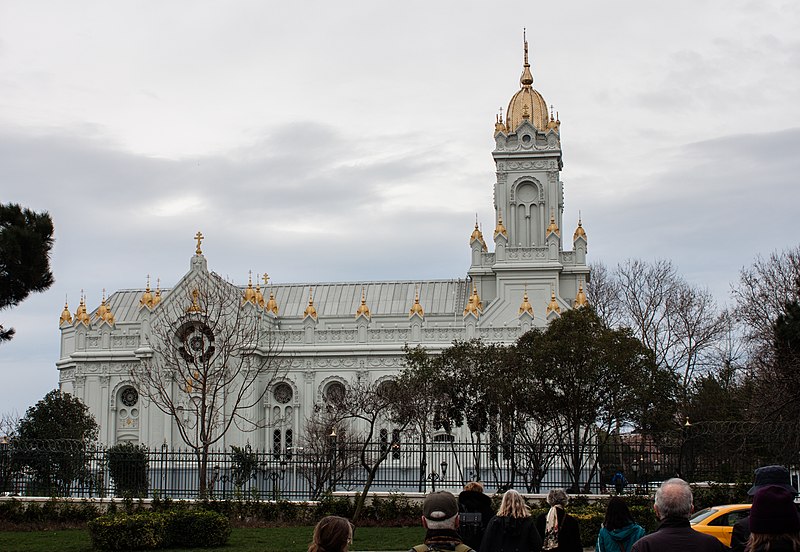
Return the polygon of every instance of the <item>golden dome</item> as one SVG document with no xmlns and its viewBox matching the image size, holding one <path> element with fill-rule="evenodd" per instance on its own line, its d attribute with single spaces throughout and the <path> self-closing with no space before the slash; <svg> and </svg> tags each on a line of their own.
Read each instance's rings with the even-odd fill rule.
<svg viewBox="0 0 800 552">
<path fill-rule="evenodd" d="M 503 223 L 502 216 L 502 212 L 498 210 L 498 219 L 496 227 L 494 231 L 494 235 L 495 241 L 499 235 L 504 235 L 507 239 L 508 237 L 507 231 Z"/>
<path fill-rule="evenodd" d="M 465 315 L 472 313 L 479 317 L 482 310 L 482 303 L 476 288 L 473 283 L 473 289 L 469 299 L 463 313 Z"/>
<path fill-rule="evenodd" d="M 278 316 L 279 312 L 279 308 L 272 291 L 270 291 L 269 299 L 266 305 L 266 310 L 273 313 Z"/>
<path fill-rule="evenodd" d="M 588 305 L 588 300 L 586 295 L 583 289 L 583 282 L 580 282 L 579 287 L 574 303 L 574 308 L 579 308 L 584 307 Z"/>
<path fill-rule="evenodd" d="M 309 288 L 309 298 L 308 305 L 304 312 L 304 319 L 310 317 L 316 320 L 317 318 L 317 313 L 313 303 L 312 288 Z"/>
<path fill-rule="evenodd" d="M 154 305 L 154 299 L 150 289 L 150 278 L 148 274 L 147 279 L 146 289 L 145 291 L 140 299 L 140 307 L 146 306 L 151 309 Z"/>
<path fill-rule="evenodd" d="M 506 114 L 505 127 L 511 132 L 515 131 L 524 120 L 531 122 L 535 128 L 541 131 L 545 131 L 548 124 L 548 112 L 546 103 L 540 93 L 532 88 L 533 79 L 528 60 L 528 42 L 524 40 L 524 61 L 523 70 L 520 80 L 521 88 L 510 100 Z"/>
<path fill-rule="evenodd" d="M 262 308 L 265 308 L 265 300 L 258 281 L 258 275 L 257 280 L 254 300 L 257 305 Z"/>
<path fill-rule="evenodd" d="M 560 231 L 558 226 L 555 221 L 554 215 L 554 211 L 555 210 L 551 209 L 550 223 L 546 230 L 546 235 L 550 235 L 551 233 L 555 233 L 556 235 L 560 235 Z"/>
<path fill-rule="evenodd" d="M 525 291 L 522 302 L 520 306 L 518 314 L 521 315 L 524 313 L 528 313 L 532 317 L 534 316 L 534 312 L 532 306 L 529 301 L 527 291 Z"/>
<path fill-rule="evenodd" d="M 157 282 L 157 287 L 155 295 L 153 299 L 153 304 L 152 302 L 153 308 L 161 302 L 161 300 L 160 279 L 158 279 Z"/>
<path fill-rule="evenodd" d="M 252 284 L 252 274 L 250 271 L 248 281 L 248 285 L 244 292 L 242 304 L 248 303 L 257 304 L 256 297 L 256 292 Z"/>
<path fill-rule="evenodd" d="M 577 240 L 579 236 L 583 238 L 583 239 L 588 241 L 586 233 L 583 227 L 582 226 L 582 222 L 580 216 L 579 217 L 578 225 L 573 235 L 573 242 Z"/>
<path fill-rule="evenodd" d="M 559 314 L 561 313 L 560 307 L 556 299 L 555 295 L 554 290 L 551 290 L 551 299 L 546 309 L 546 314 L 548 315 L 552 312 Z"/>
<path fill-rule="evenodd" d="M 368 320 L 370 317 L 370 308 L 366 305 L 365 294 L 364 288 L 362 287 L 361 303 L 357 310 L 355 314 L 356 319 L 362 316 L 366 317 Z"/>
<path fill-rule="evenodd" d="M 424 315 L 424 310 L 419 301 L 419 292 L 418 287 L 415 291 L 415 299 L 413 304 L 410 310 L 409 318 L 415 315 L 417 315 L 422 318 Z"/>
<path fill-rule="evenodd" d="M 76 311 L 74 321 L 75 324 L 82 323 L 87 326 L 90 324 L 90 318 L 87 312 L 85 304 L 85 298 L 82 292 L 80 303 Z"/>
<path fill-rule="evenodd" d="M 59 322 L 59 326 L 65 324 L 72 324 L 72 317 L 68 305 L 67 301 L 65 300 L 64 308 L 61 314 Z"/>
</svg>

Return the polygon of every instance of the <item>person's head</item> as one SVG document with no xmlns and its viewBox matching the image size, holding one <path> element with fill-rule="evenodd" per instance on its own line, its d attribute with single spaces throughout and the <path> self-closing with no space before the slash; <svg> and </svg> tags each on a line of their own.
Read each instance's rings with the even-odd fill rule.
<svg viewBox="0 0 800 552">
<path fill-rule="evenodd" d="M 783 466 L 777 465 L 761 466 L 755 470 L 754 485 L 748 491 L 748 496 L 754 496 L 759 489 L 767 485 L 777 485 L 792 493 L 797 493 L 790 483 L 790 475 L 788 469 Z"/>
<path fill-rule="evenodd" d="M 510 489 L 504 493 L 500 507 L 497 513 L 498 516 L 520 518 L 530 516 L 530 511 L 523 497 L 516 490 Z"/>
<path fill-rule="evenodd" d="M 656 492 L 654 508 L 659 519 L 665 519 L 670 517 L 689 518 L 693 510 L 693 497 L 691 489 L 686 481 L 679 478 L 672 478 L 662 483 L 660 487 Z"/>
<path fill-rule="evenodd" d="M 627 526 L 631 524 L 633 520 L 625 500 L 620 497 L 612 497 L 609 501 L 607 508 L 604 522 L 604 526 L 609 530 L 619 529 Z"/>
<path fill-rule="evenodd" d="M 557 506 L 566 507 L 569 501 L 569 497 L 566 492 L 562 489 L 553 489 L 548 492 L 547 498 L 547 503 L 551 506 Z"/>
<path fill-rule="evenodd" d="M 347 519 L 336 516 L 326 516 L 319 521 L 314 529 L 312 542 L 308 549 L 308 552 L 347 552 L 350 543 L 352 539 L 352 527 L 350 523 Z"/>
<path fill-rule="evenodd" d="M 470 481 L 465 484 L 463 488 L 466 491 L 473 491 L 482 493 L 484 492 L 484 488 L 483 484 L 477 481 Z"/>
<path fill-rule="evenodd" d="M 458 504 L 454 495 L 446 491 L 439 491 L 428 494 L 423 503 L 423 513 L 422 520 L 423 526 L 429 529 L 457 529 L 459 520 L 458 511 Z"/>
<path fill-rule="evenodd" d="M 764 485 L 756 492 L 750 514 L 750 529 L 752 534 L 762 534 L 779 535 L 800 533 L 800 518 L 794 502 L 795 493 L 787 490 L 780 485 Z"/>
</svg>

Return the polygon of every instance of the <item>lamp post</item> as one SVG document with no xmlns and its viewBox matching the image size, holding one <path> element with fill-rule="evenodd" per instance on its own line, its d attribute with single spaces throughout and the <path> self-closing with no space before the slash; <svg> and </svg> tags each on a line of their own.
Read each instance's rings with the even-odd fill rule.
<svg viewBox="0 0 800 552">
<path fill-rule="evenodd" d="M 330 477 L 330 489 L 334 492 L 336 491 L 337 477 L 337 447 L 338 441 L 335 426 L 333 426 L 329 435 L 330 457 L 331 462 Z"/>
<path fill-rule="evenodd" d="M 440 464 L 440 468 L 441 472 L 437 473 L 434 469 L 427 477 L 431 482 L 432 492 L 436 492 L 436 482 L 444 479 L 446 475 L 448 464 L 444 459 Z"/>
</svg>

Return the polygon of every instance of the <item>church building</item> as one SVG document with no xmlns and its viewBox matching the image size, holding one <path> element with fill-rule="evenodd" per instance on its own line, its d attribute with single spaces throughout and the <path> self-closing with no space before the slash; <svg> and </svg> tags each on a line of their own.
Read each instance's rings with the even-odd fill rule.
<svg viewBox="0 0 800 552">
<path fill-rule="evenodd" d="M 589 270 L 586 259 L 588 239 L 580 221 L 562 221 L 564 206 L 560 122 L 534 87 L 526 43 L 520 86 L 494 124 L 496 179 L 494 186 L 494 213 L 492 234 L 484 236 L 477 220 L 473 228 L 465 228 L 464 267 L 453 267 L 454 279 L 331 283 L 277 283 L 259 275 L 238 287 L 242 307 L 261 311 L 281 343 L 286 367 L 276 379 L 263 383 L 268 389 L 253 415 L 269 422 L 264 428 L 246 432 L 232 427 L 218 447 L 249 444 L 260 450 L 285 451 L 299 437 L 315 406 L 333 394 L 340 394 L 356 377 L 375 382 L 392 379 L 404 368 L 404 346 L 422 346 L 434 355 L 458 340 L 481 339 L 485 341 L 510 344 L 531 328 L 544 326 L 570 308 L 585 305 Z M 212 275 L 202 251 L 202 235 L 198 231 L 186 275 L 176 275 L 173 285 L 152 287 L 148 277 L 146 289 L 114 291 L 90 312 L 83 296 L 74 315 L 66 304 L 60 319 L 61 345 L 58 366 L 60 389 L 79 397 L 88 407 L 100 425 L 100 441 L 108 445 L 123 442 L 143 443 L 149 446 L 184 446 L 171 417 L 149 404 L 131 376 L 140 366 L 155 338 L 151 323 L 172 300 L 191 310 L 192 282 Z M 188 395 L 190 386 L 175 385 L 171 393 Z"/>
</svg>

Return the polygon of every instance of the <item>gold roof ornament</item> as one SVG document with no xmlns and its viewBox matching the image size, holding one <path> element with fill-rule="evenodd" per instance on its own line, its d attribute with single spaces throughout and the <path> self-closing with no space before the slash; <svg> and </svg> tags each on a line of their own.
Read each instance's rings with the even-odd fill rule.
<svg viewBox="0 0 800 552">
<path fill-rule="evenodd" d="M 82 289 L 81 291 L 81 297 L 79 305 L 76 311 L 74 320 L 74 324 L 78 324 L 81 323 L 88 327 L 91 321 L 86 308 L 85 301 L 85 297 Z"/>
<path fill-rule="evenodd" d="M 265 309 L 265 300 L 262 292 L 257 278 L 256 288 L 255 293 L 255 301 L 258 306 Z"/>
<path fill-rule="evenodd" d="M 202 313 L 202 309 L 199 303 L 199 289 L 193 289 L 191 293 L 192 299 L 192 304 L 187 308 L 186 312 L 191 314 L 192 313 Z"/>
<path fill-rule="evenodd" d="M 473 289 L 463 313 L 464 317 L 468 314 L 473 314 L 478 317 L 481 314 L 483 306 L 476 287 L 473 282 Z"/>
<path fill-rule="evenodd" d="M 370 320 L 371 315 L 369 307 L 366 304 L 365 291 L 362 285 L 362 290 L 361 303 L 356 312 L 355 317 L 357 320 L 361 316 L 363 316 Z"/>
<path fill-rule="evenodd" d="M 279 308 L 272 291 L 270 291 L 269 298 L 268 303 L 267 301 L 265 309 L 269 312 L 271 312 L 277 316 L 279 313 Z"/>
<path fill-rule="evenodd" d="M 154 298 L 151 292 L 150 285 L 150 276 L 148 273 L 147 278 L 146 289 L 142 295 L 139 303 L 140 307 L 146 307 L 152 309 L 154 305 Z"/>
<path fill-rule="evenodd" d="M 550 110 L 550 117 L 546 129 L 549 130 L 554 130 L 558 132 L 560 128 L 560 122 L 553 115 L 553 106 L 551 103 Z"/>
<path fill-rule="evenodd" d="M 315 320 L 317 319 L 317 312 L 314 306 L 313 299 L 313 288 L 309 287 L 309 297 L 308 304 L 304 312 L 304 319 L 310 317 Z"/>
<path fill-rule="evenodd" d="M 424 310 L 419 301 L 419 288 L 415 286 L 415 299 L 413 304 L 410 310 L 409 317 L 410 318 L 416 315 L 423 319 L 424 315 Z"/>
<path fill-rule="evenodd" d="M 157 306 L 161 301 L 162 297 L 161 298 L 160 279 L 161 278 L 157 279 L 157 287 L 154 298 L 153 299 L 153 307 Z"/>
<path fill-rule="evenodd" d="M 588 300 L 586 295 L 583 289 L 583 280 L 579 284 L 579 289 L 576 296 L 574 303 L 574 308 L 580 308 L 584 307 L 588 305 Z"/>
<path fill-rule="evenodd" d="M 499 235 L 504 235 L 507 239 L 508 237 L 507 231 L 503 223 L 502 214 L 502 210 L 498 210 L 498 218 L 496 227 L 494 231 L 494 235 L 495 241 Z"/>
<path fill-rule="evenodd" d="M 67 299 L 65 297 L 65 303 L 64 308 L 60 316 L 59 323 L 59 327 L 64 324 L 72 324 L 72 317 L 68 305 Z"/>
<path fill-rule="evenodd" d="M 588 242 L 587 237 L 585 230 L 582 226 L 582 222 L 580 212 L 579 217 L 578 225 L 573 235 L 573 242 L 575 241 L 580 237 L 581 237 Z"/>
<path fill-rule="evenodd" d="M 525 313 L 529 314 L 532 317 L 534 317 L 534 313 L 533 308 L 529 301 L 527 291 L 525 288 L 523 299 L 519 309 L 518 314 L 521 315 Z"/>
<path fill-rule="evenodd" d="M 495 128 L 495 132 L 506 132 L 507 130 L 506 126 L 503 121 L 503 108 L 501 107 L 499 112 L 496 116 Z"/>
<path fill-rule="evenodd" d="M 550 235 L 551 233 L 555 233 L 556 235 L 560 235 L 560 231 L 558 226 L 555 221 L 554 212 L 554 208 L 551 208 L 551 212 L 550 223 L 546 230 L 546 235 Z"/>
<path fill-rule="evenodd" d="M 554 289 L 551 288 L 551 299 L 546 309 L 546 314 L 548 315 L 553 312 L 560 315 L 561 311 L 554 292 Z"/>
<path fill-rule="evenodd" d="M 520 89 L 511 99 L 507 108 L 505 126 L 509 132 L 515 131 L 523 121 L 529 120 L 535 128 L 541 131 L 546 131 L 548 123 L 548 112 L 546 103 L 540 93 L 532 87 L 533 79 L 528 58 L 528 43 L 524 33 L 524 59 L 523 70 L 520 80 Z"/>
<path fill-rule="evenodd" d="M 476 218 L 475 227 L 470 237 L 469 243 L 471 246 L 473 242 L 477 240 L 481 245 L 481 249 L 484 251 L 488 251 L 488 249 L 481 230 L 478 223 L 477 213 Z"/>
<path fill-rule="evenodd" d="M 242 305 L 248 303 L 257 304 L 256 297 L 256 291 L 253 287 L 252 282 L 252 271 L 249 271 L 248 285 L 244 292 L 243 296 Z"/>
<path fill-rule="evenodd" d="M 110 309 L 106 303 L 105 288 L 103 288 L 101 304 L 98 308 L 95 314 L 95 319 L 98 320 L 98 319 L 102 322 L 106 322 L 111 325 L 113 325 L 115 320 L 113 314 Z"/>
<path fill-rule="evenodd" d="M 196 255 L 202 255 L 201 245 L 201 241 L 205 238 L 204 237 L 200 231 L 198 231 L 195 236 L 196 242 L 197 240 L 196 249 Z"/>
</svg>

